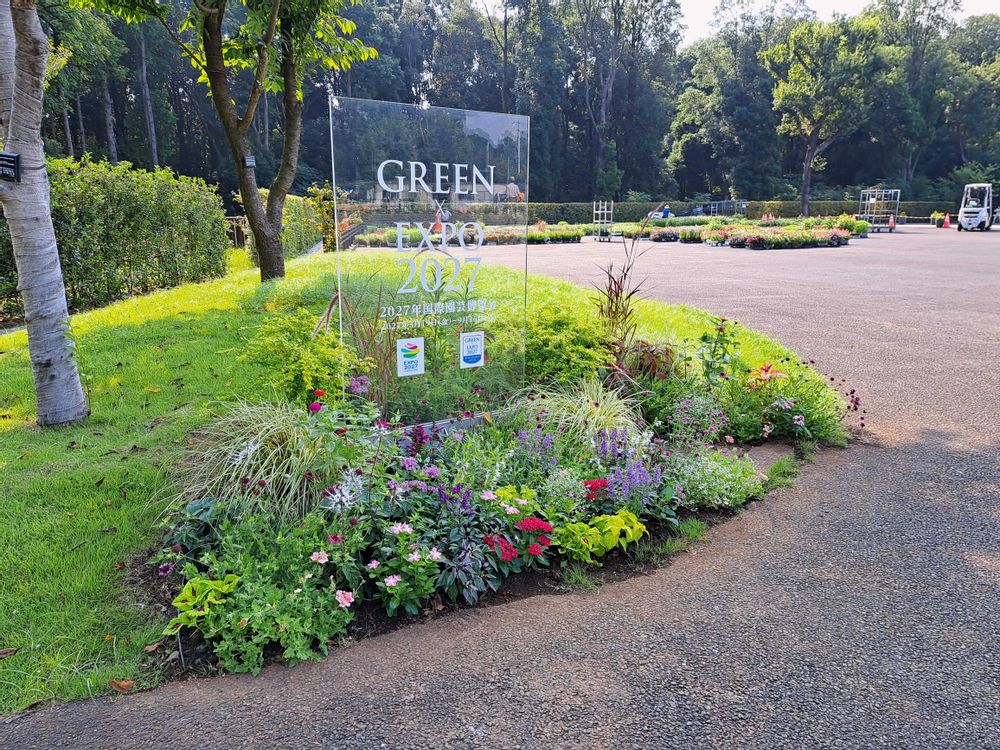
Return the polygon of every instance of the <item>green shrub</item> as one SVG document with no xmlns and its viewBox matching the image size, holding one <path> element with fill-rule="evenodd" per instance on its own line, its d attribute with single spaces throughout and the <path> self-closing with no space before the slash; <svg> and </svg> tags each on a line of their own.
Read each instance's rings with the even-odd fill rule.
<svg viewBox="0 0 1000 750">
<path fill-rule="evenodd" d="M 116 165 L 88 160 L 50 159 L 48 164 L 51 186 L 52 213 L 70 310 L 74 311 L 101 306 L 134 295 L 224 275 L 229 244 L 221 200 L 214 190 L 200 179 L 179 176 L 167 169 L 151 171 L 136 169 L 124 161 Z M 0 218 L 0 319 L 21 317 L 22 313 L 10 235 L 6 222 Z"/>
<path fill-rule="evenodd" d="M 763 481 L 752 459 L 735 454 L 710 450 L 697 452 L 676 457 L 671 468 L 672 479 L 681 487 L 683 504 L 690 508 L 733 508 L 741 506 L 751 499 L 763 495 Z"/>
<path fill-rule="evenodd" d="M 532 306 L 532 314 L 527 317 L 525 339 L 525 374 L 528 382 L 544 383 L 549 382 L 578 382 L 581 378 L 594 376 L 599 368 L 607 364 L 608 356 L 607 351 L 608 337 L 600 321 L 594 316 L 582 315 L 560 304 Z"/>
<path fill-rule="evenodd" d="M 273 315 L 258 327 L 247 343 L 240 357 L 241 361 L 257 364 L 264 374 L 264 384 L 295 401 L 308 398 L 314 389 L 341 389 L 345 377 L 366 372 L 370 369 L 370 363 L 357 357 L 353 350 L 343 345 L 337 333 L 322 329 L 315 333 L 316 317 L 306 309 L 300 308 L 291 313 Z"/>
</svg>

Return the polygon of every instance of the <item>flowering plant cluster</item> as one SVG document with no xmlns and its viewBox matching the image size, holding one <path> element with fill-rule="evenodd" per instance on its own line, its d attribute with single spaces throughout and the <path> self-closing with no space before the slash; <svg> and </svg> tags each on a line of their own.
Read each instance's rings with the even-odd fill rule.
<svg viewBox="0 0 1000 750">
<path fill-rule="evenodd" d="M 421 604 L 434 592 L 440 564 L 445 557 L 438 548 L 421 546 L 419 535 L 409 523 L 398 522 L 385 527 L 382 546 L 378 557 L 371 557 L 366 566 L 369 577 L 375 584 L 375 596 L 383 605 L 388 615 L 394 615 L 400 609 L 411 615 L 418 615 Z"/>
</svg>

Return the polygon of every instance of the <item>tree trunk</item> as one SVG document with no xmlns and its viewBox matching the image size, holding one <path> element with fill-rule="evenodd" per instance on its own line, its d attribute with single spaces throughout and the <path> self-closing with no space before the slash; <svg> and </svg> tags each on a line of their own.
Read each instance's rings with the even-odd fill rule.
<svg viewBox="0 0 1000 750">
<path fill-rule="evenodd" d="M 38 423 L 42 425 L 61 425 L 84 419 L 89 413 L 73 353 L 73 345 L 68 335 L 68 312 L 64 285 L 50 209 L 49 185 L 41 131 L 45 71 L 50 44 L 41 27 L 33 0 L 13 0 L 9 15 L 0 12 L 0 36 L 13 35 L 16 50 L 11 115 L 4 148 L 21 156 L 21 178 L 20 183 L 4 183 L 0 192 L 0 200 L 10 231 L 18 277 L 18 288 L 22 296 L 37 402 Z"/>
<path fill-rule="evenodd" d="M 140 85 L 144 103 L 145 117 L 152 164 L 155 168 L 159 166 L 159 161 L 156 128 L 154 113 L 147 76 L 147 58 L 145 38 L 141 24 L 139 30 L 140 66 Z"/>
<path fill-rule="evenodd" d="M 803 164 L 801 195 L 801 212 L 803 216 L 809 216 L 809 210 L 813 164 L 816 154 L 814 145 L 810 143 L 807 147 Z"/>
<path fill-rule="evenodd" d="M 65 144 L 67 155 L 71 158 L 75 158 L 75 151 L 73 141 L 70 119 L 68 108 L 63 107 L 62 114 L 64 137 Z"/>
<path fill-rule="evenodd" d="M 254 246 L 257 253 L 262 281 L 285 276 L 283 249 L 281 239 L 283 204 L 297 165 L 298 141 L 301 134 L 301 103 L 297 101 L 297 81 L 293 81 L 290 93 L 285 91 L 285 100 L 290 96 L 298 105 L 298 125 L 289 121 L 287 108 L 282 160 L 281 166 L 269 193 L 268 206 L 266 211 L 261 197 L 254 168 L 245 166 L 245 158 L 252 154 L 248 134 L 249 121 L 241 121 L 229 90 L 229 83 L 222 49 L 223 37 L 221 13 L 205 17 L 202 29 L 206 74 L 212 94 L 211 98 L 231 149 L 241 198 L 247 221 L 254 236 Z M 291 179 L 286 180 L 289 169 L 286 160 L 290 148 L 294 149 L 294 160 L 290 168 Z M 248 112 L 247 117 L 252 118 L 254 112 Z"/>
<path fill-rule="evenodd" d="M 82 109 L 82 103 L 80 94 L 78 92 L 75 97 L 76 113 L 78 121 L 78 128 L 80 149 L 81 157 L 87 153 L 85 126 Z"/>
<path fill-rule="evenodd" d="M 110 92 L 107 77 L 102 80 L 102 93 L 104 113 L 106 136 L 109 160 L 113 165 L 118 163 L 117 141 L 114 126 L 114 121 L 113 104 Z"/>
<path fill-rule="evenodd" d="M 9 0 L 0 0 L 0 144 L 6 139 L 10 116 L 14 84 L 14 69 L 15 43 L 13 35 Z"/>
</svg>

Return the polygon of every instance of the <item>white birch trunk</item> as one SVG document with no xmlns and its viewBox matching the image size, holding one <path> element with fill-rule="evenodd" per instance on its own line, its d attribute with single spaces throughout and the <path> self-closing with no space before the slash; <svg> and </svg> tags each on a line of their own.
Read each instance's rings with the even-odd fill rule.
<svg viewBox="0 0 1000 750">
<path fill-rule="evenodd" d="M 5 140 L 5 150 L 21 154 L 21 182 L 0 184 L 0 200 L 10 231 L 18 275 L 18 287 L 23 299 L 30 357 L 34 377 L 39 425 L 57 425 L 84 419 L 89 413 L 73 353 L 73 345 L 68 336 L 68 311 L 54 228 L 51 220 L 49 186 L 42 140 L 40 132 L 43 113 L 44 77 L 49 50 L 48 41 L 39 23 L 34 0 L 10 0 L 10 11 L 0 7 L 0 37 L 14 39 L 15 56 L 9 127 Z"/>
</svg>

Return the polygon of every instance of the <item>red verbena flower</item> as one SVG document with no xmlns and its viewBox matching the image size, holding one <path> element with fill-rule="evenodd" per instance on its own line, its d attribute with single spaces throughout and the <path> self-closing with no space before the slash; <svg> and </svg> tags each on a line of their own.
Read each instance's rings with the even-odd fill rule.
<svg viewBox="0 0 1000 750">
<path fill-rule="evenodd" d="M 553 526 L 547 522 L 539 518 L 532 516 L 527 516 L 519 521 L 516 525 L 517 530 L 528 532 L 542 532 L 549 533 L 553 531 Z"/>
<path fill-rule="evenodd" d="M 483 536 L 483 540 L 490 549 L 491 551 L 495 551 L 496 543 L 496 537 L 491 534 L 487 534 Z"/>
<path fill-rule="evenodd" d="M 542 545 L 543 547 L 547 547 L 551 545 L 551 540 L 548 536 L 544 535 L 540 535 L 538 538 L 538 543 Z"/>
<path fill-rule="evenodd" d="M 530 545 L 527 549 L 528 554 L 535 556 L 541 556 L 544 552 L 542 545 L 537 543 Z"/>
</svg>

